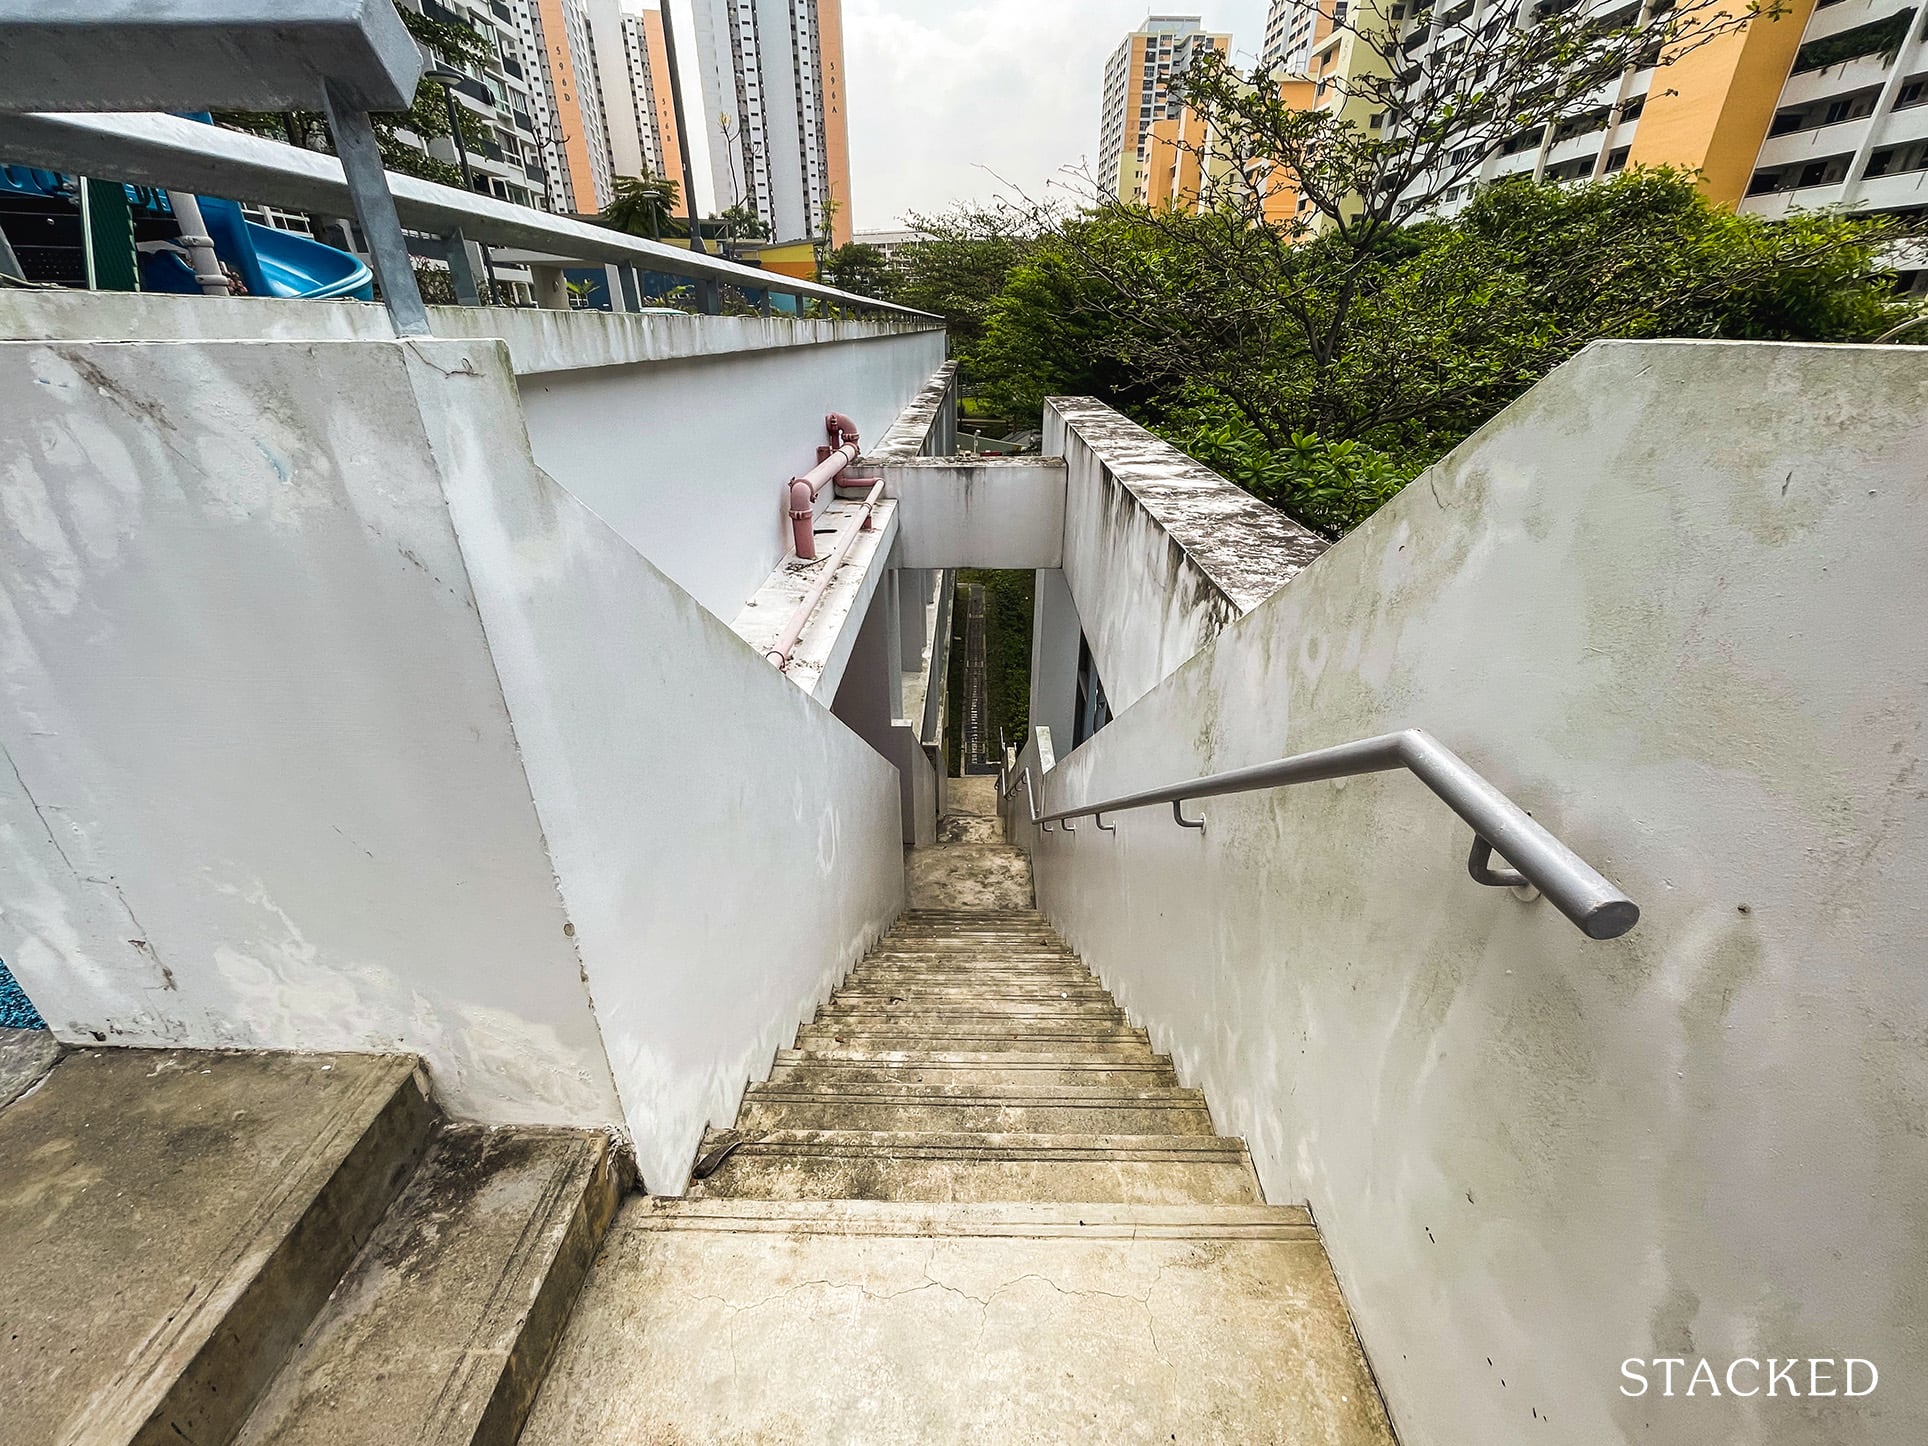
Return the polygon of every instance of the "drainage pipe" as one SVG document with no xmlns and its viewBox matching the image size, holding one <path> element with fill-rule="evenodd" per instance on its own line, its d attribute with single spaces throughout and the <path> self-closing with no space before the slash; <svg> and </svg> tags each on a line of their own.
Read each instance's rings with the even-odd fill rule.
<svg viewBox="0 0 1928 1446">
<path fill-rule="evenodd" d="M 826 418 L 826 430 L 831 444 L 819 449 L 818 464 L 804 475 L 792 478 L 787 486 L 788 510 L 792 524 L 795 555 L 805 561 L 816 559 L 813 526 L 815 500 L 859 455 L 859 438 L 855 425 L 842 414 L 831 413 Z"/>
<path fill-rule="evenodd" d="M 845 524 L 830 555 L 809 591 L 796 607 L 777 640 L 766 652 L 769 661 L 781 671 L 787 670 L 792 654 L 807 623 L 845 560 L 859 533 L 872 530 L 872 511 L 882 497 L 884 482 L 879 478 L 864 499 L 859 513 Z"/>
</svg>

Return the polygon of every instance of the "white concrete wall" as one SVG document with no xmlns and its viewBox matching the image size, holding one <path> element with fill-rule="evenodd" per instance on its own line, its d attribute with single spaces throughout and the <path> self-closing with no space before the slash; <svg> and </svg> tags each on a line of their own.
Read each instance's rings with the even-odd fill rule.
<svg viewBox="0 0 1928 1446">
<path fill-rule="evenodd" d="M 422 347 L 411 367 L 446 474 L 450 507 L 510 711 L 647 1189 L 680 1193 L 705 1126 L 732 1123 L 746 1082 L 767 1075 L 773 1056 L 898 913 L 904 890 L 896 771 L 532 464 L 506 371 L 485 366 L 473 377 L 450 365 L 454 346 Z"/>
<path fill-rule="evenodd" d="M 521 386 L 537 463 L 715 615 L 731 620 L 791 548 L 785 482 L 815 464 L 827 412 L 848 414 L 865 436 L 882 434 L 943 361 L 943 332 L 886 330 L 873 339 L 527 376 Z"/>
<path fill-rule="evenodd" d="M 1148 692 L 1235 618 L 1254 607 L 1325 548 L 1322 540 L 1113 410 L 1087 397 L 1047 398 L 1042 451 L 1067 463 L 1062 569 L 1086 628 L 1094 660 L 1113 710 L 1121 710 Z M 1057 742 L 1068 753 L 1069 737 Z"/>
<path fill-rule="evenodd" d="M 437 1089 L 455 1112 L 500 1121 L 607 1124 L 622 1117 L 473 593 L 398 344 L 396 343 L 0 344 L 0 747 L 0 951 L 56 1034 L 69 1043 L 417 1051 L 429 1061 Z"/>
<path fill-rule="evenodd" d="M 1077 677 L 1084 626 L 1062 569 L 1047 569 L 1038 571 L 1035 584 L 1029 717 L 1033 726 L 1048 727 L 1053 745 L 1068 754 L 1074 746 L 1077 699 Z"/>
<path fill-rule="evenodd" d="M 1023 457 L 992 459 L 932 458 L 880 467 L 889 495 L 897 499 L 902 536 L 899 548 L 900 565 L 915 568 L 980 567 L 1018 569 L 1056 568 L 1062 564 L 1065 521 L 1066 469 L 1060 458 Z"/>
<path fill-rule="evenodd" d="M 1589 943 L 1555 911 L 1467 881 L 1467 830 L 1410 777 L 1387 775 L 1207 802 L 1203 835 L 1150 810 L 1036 842 L 1041 904 L 1211 1104 L 1220 1129 L 1246 1136 L 1270 1200 L 1310 1200 L 1405 1443 L 1897 1443 L 1928 1439 L 1925 1351 L 1928 976 L 1922 970 L 1928 851 L 1921 754 L 1927 719 L 1928 356 L 1904 348 L 1604 342 L 1560 370 L 1046 776 L 1052 807 L 1416 724 L 1431 729 L 1639 901 L 1645 918 L 1625 939 Z M 1863 1401 L 1622 1397 L 1625 1357 L 1870 1357 L 1882 1386 Z"/>
<path fill-rule="evenodd" d="M 496 1122 L 628 1124 L 650 1189 L 680 1190 L 706 1123 L 728 1123 L 744 1088 L 898 911 L 903 888 L 897 779 L 892 767 L 534 466 L 507 353 L 499 342 L 0 344 L 0 404 L 18 425 L 0 485 L 0 951 L 62 1039 L 122 1044 L 420 1051 L 454 1112 Z"/>
<path fill-rule="evenodd" d="M 943 330 L 911 322 L 643 315 L 525 309 L 437 307 L 431 319 L 439 337 L 506 344 L 523 393 L 538 463 L 720 618 L 732 619 L 790 548 L 784 483 L 814 463 L 830 410 L 850 415 L 866 439 L 939 434 L 949 413 Z M 395 333 L 383 307 L 359 304 L 89 293 L 0 291 L 0 337 L 124 340 L 387 340 Z"/>
</svg>

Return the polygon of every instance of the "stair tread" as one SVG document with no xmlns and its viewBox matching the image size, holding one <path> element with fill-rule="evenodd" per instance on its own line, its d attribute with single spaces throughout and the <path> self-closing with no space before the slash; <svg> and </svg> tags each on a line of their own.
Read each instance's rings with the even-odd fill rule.
<svg viewBox="0 0 1928 1446">
<path fill-rule="evenodd" d="M 1130 1206 L 1109 1227 L 1054 1234 L 1021 1206 L 782 1204 L 792 1220 L 775 1220 L 756 1202 L 699 1201 L 670 1205 L 638 1200 L 626 1207 L 565 1340 L 522 1446 L 653 1441 L 916 1442 L 1153 1441 L 1322 1442 L 1332 1446 L 1392 1446 L 1393 1440 L 1331 1271 L 1311 1230 L 1255 1224 L 1202 1239 L 1129 1223 L 1150 1212 Z M 1106 1205 L 1050 1207 L 1099 1215 Z"/>
<path fill-rule="evenodd" d="M 186 1432 L 191 1440 L 227 1438 L 373 1226 L 392 1178 L 413 1166 L 432 1119 L 411 1056 L 84 1049 L 64 1054 L 37 1090 L 0 1111 L 0 1238 L 33 1267 L 0 1275 L 0 1399 L 6 1402 L 2 1432 L 13 1441 L 128 1440 Z"/>
<path fill-rule="evenodd" d="M 958 1102 L 963 1103 L 1170 1103 L 1198 1109 L 1206 1106 L 1203 1091 L 1173 1086 L 1132 1089 L 1104 1086 L 1077 1088 L 1061 1086 L 985 1086 L 981 1085 L 925 1086 L 851 1084 L 811 1086 L 775 1081 L 751 1085 L 746 1097 L 756 1100 L 791 1098 L 819 1100 L 901 1100 L 918 1103 Z"/>
<path fill-rule="evenodd" d="M 749 1155 L 779 1151 L 829 1153 L 887 1153 L 899 1158 L 1063 1158 L 1097 1156 L 1110 1160 L 1161 1158 L 1247 1157 L 1243 1142 L 1235 1138 L 1211 1135 L 1047 1133 L 1037 1132 L 934 1132 L 801 1129 L 768 1131 L 745 1136 L 730 1161 Z"/>
<path fill-rule="evenodd" d="M 1308 1238 L 1314 1227 L 1306 1207 L 1257 1204 L 1123 1204 L 1112 1202 L 910 1202 L 855 1200 L 782 1200 L 644 1197 L 626 1208 L 618 1230 L 716 1229 L 911 1236 L 1147 1237 L 1154 1234 L 1190 1239 Z"/>
<path fill-rule="evenodd" d="M 470 1441 L 493 1411 L 520 1420 L 554 1339 L 532 1338 L 523 1326 L 539 1313 L 545 1289 L 558 1292 L 565 1309 L 616 1204 L 615 1182 L 606 1140 L 592 1131 L 456 1126 L 444 1130 L 258 1406 L 235 1446 L 318 1446 L 345 1441 Z"/>
</svg>

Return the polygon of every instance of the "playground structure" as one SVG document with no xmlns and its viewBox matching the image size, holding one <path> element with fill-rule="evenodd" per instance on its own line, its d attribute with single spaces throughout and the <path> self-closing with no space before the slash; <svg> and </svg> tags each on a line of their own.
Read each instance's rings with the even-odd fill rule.
<svg viewBox="0 0 1928 1446">
<path fill-rule="evenodd" d="M 122 289 L 155 292 L 197 295 L 201 290 L 174 197 L 164 189 L 95 181 L 46 170 L 0 166 L 0 233 L 7 235 L 18 269 L 1 266 L 28 281 Z M 237 202 L 211 197 L 197 197 L 200 221 L 221 263 L 243 294 L 288 299 L 373 299 L 373 276 L 356 255 L 300 234 L 248 220 Z"/>
</svg>

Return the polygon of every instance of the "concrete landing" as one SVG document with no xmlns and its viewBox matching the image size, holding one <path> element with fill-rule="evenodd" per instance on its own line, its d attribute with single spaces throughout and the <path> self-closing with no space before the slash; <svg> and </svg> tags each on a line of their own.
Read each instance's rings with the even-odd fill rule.
<svg viewBox="0 0 1928 1446">
<path fill-rule="evenodd" d="M 1002 824 L 997 815 L 996 778 L 987 776 L 969 776 L 946 781 L 947 816 L 940 822 L 938 843 L 909 851 L 907 866 L 911 908 L 975 911 L 1030 910 L 1035 902 L 1028 854 L 1004 841 Z"/>
<path fill-rule="evenodd" d="M 0 1248 L 33 1268 L 0 1274 L 0 1438 L 10 1443 L 225 1442 L 381 1215 L 392 1180 L 414 1167 L 432 1118 L 410 1057 L 341 1055 L 243 1055 L 114 1049 L 70 1051 L 39 1087 L 0 1112 Z"/>
<path fill-rule="evenodd" d="M 524 1446 L 677 1442 L 1262 1442 L 1389 1446 L 1392 1440 L 1321 1246 L 1302 1212 L 1256 1207 L 979 1206 L 782 1202 L 633 1202 L 618 1220 L 523 1437 Z"/>
</svg>

